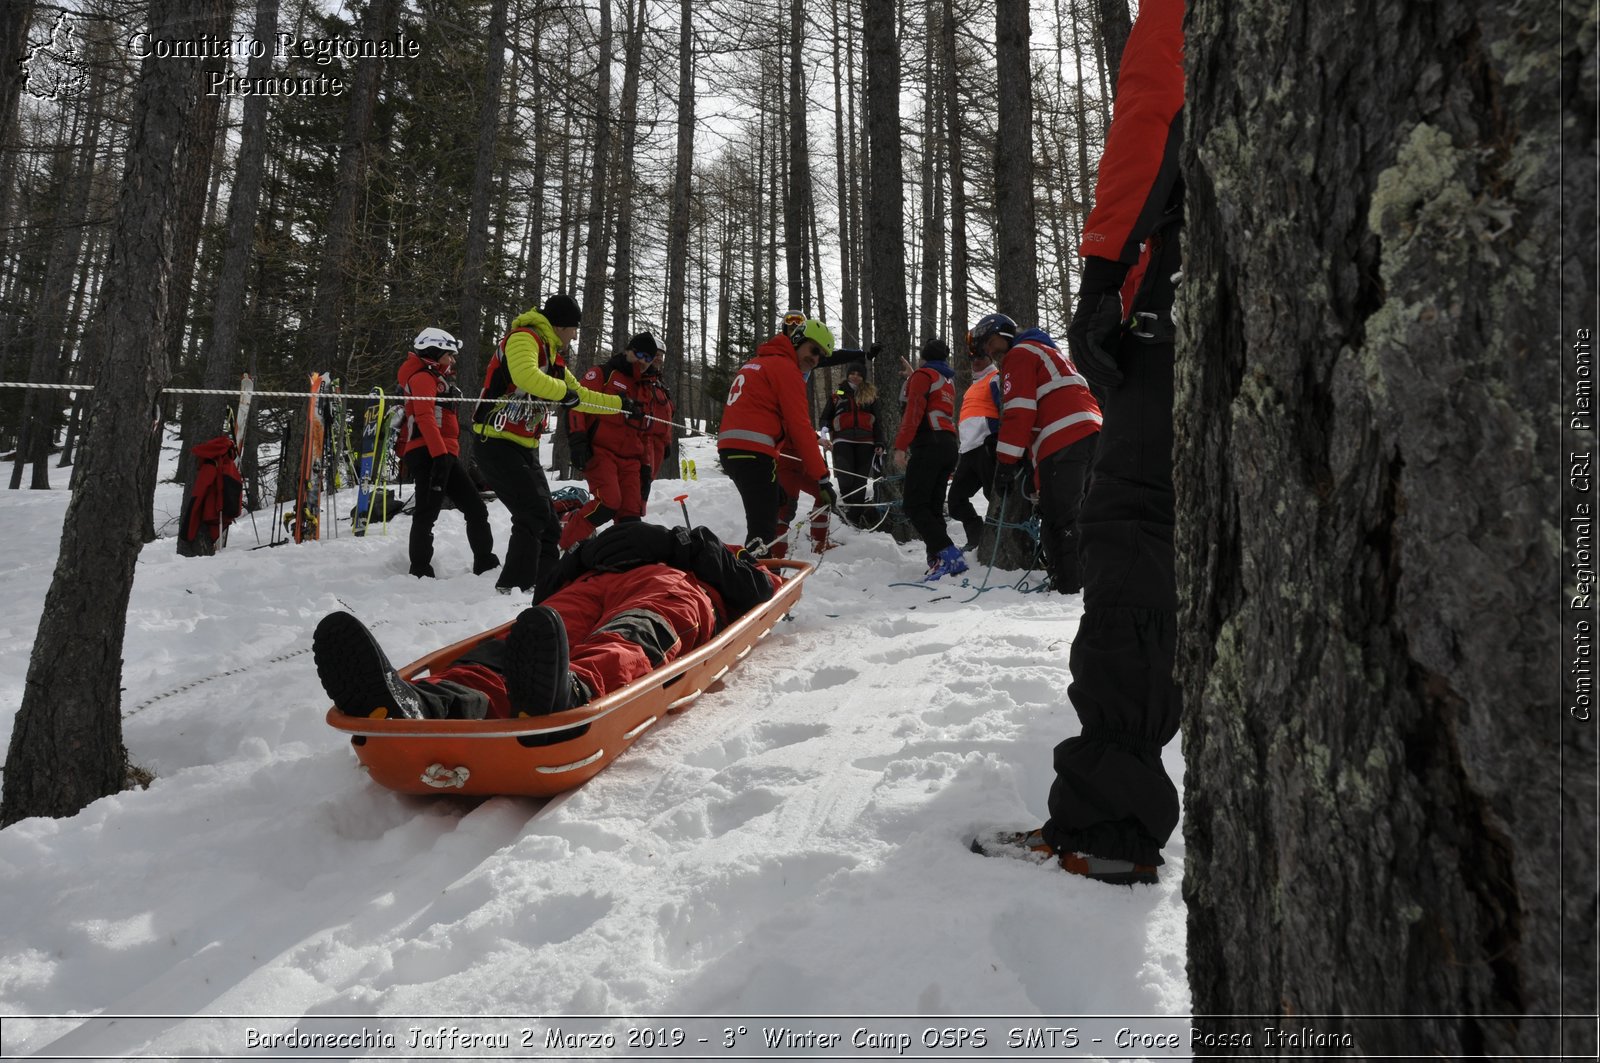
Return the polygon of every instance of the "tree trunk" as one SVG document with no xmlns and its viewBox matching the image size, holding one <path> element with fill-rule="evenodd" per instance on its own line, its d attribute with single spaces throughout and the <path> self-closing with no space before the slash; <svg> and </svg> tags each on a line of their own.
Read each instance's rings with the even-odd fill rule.
<svg viewBox="0 0 1600 1063">
<path fill-rule="evenodd" d="M 686 362 L 690 348 L 685 328 L 686 279 L 689 259 L 690 199 L 693 170 L 695 106 L 692 20 L 693 0 L 681 0 L 679 16 L 677 141 L 667 238 L 667 299 L 664 340 L 667 352 L 664 370 L 666 385 L 680 412 L 679 421 L 691 414 L 690 397 L 684 386 L 687 379 Z M 662 473 L 667 478 L 678 477 L 678 432 L 674 430 Z"/>
<path fill-rule="evenodd" d="M 788 163 L 789 186 L 784 215 L 789 305 L 809 314 L 814 312 L 810 296 L 805 257 L 807 210 L 811 200 L 811 179 L 808 159 L 810 150 L 806 123 L 807 97 L 803 70 L 805 13 L 803 0 L 789 0 L 789 100 L 787 110 L 789 138 Z"/>
<path fill-rule="evenodd" d="M 72 816 L 96 799 L 122 790 L 128 770 L 119 714 L 123 640 L 135 566 L 141 546 L 140 526 L 151 509 L 153 482 L 146 482 L 129 459 L 148 443 L 151 410 L 168 378 L 165 351 L 175 228 L 185 212 L 203 210 L 204 202 L 179 203 L 179 150 L 192 113 L 203 93 L 196 62 L 151 59 L 143 63 L 133 108 L 133 127 L 112 235 L 111 262 L 103 292 L 104 320 L 100 370 L 75 490 L 65 516 L 60 553 L 44 607 L 7 756 L 0 825 L 33 816 Z M 149 25 L 153 39 L 180 39 L 213 16 L 225 0 L 151 0 Z"/>
<path fill-rule="evenodd" d="M 600 26 L 596 91 L 593 108 L 595 127 L 593 167 L 587 216 L 587 252 L 582 301 L 582 327 L 579 337 L 579 365 L 592 365 L 599 343 L 599 331 L 603 317 L 606 288 L 607 228 L 605 224 L 611 131 L 610 97 L 612 33 L 611 0 L 599 0 Z"/>
<path fill-rule="evenodd" d="M 9 148 L 16 114 L 25 79 L 21 64 L 26 57 L 29 32 L 37 0 L 11 0 L 0 13 L 0 146 Z M 10 189 L 0 185 L 0 195 L 9 198 Z"/>
<path fill-rule="evenodd" d="M 870 160 L 866 228 L 867 273 L 872 305 L 872 340 L 884 345 L 890 367 L 901 356 L 910 356 L 909 315 L 906 289 L 903 168 L 899 109 L 901 85 L 900 51 L 896 33 L 894 5 L 887 2 L 868 2 L 864 8 L 864 43 L 866 74 L 865 120 Z M 903 413 L 897 380 L 880 388 L 879 407 L 888 439 L 893 437 Z M 897 539 L 908 533 L 900 528 Z"/>
<path fill-rule="evenodd" d="M 938 0 L 927 0 L 924 6 L 923 63 L 924 80 L 922 193 L 919 336 L 923 342 L 942 333 L 938 312 L 939 296 L 938 276 L 943 259 L 943 199 L 938 160 L 940 147 L 939 94 L 936 84 L 940 43 L 933 32 L 938 20 Z"/>
<path fill-rule="evenodd" d="M 457 379 L 470 389 L 482 376 L 479 349 L 483 341 L 483 292 L 489 236 L 489 212 L 495 162 L 495 146 L 500 129 L 501 85 L 507 41 L 506 14 L 508 0 L 492 0 L 489 15 L 486 64 L 478 117 L 478 133 L 465 246 L 457 338 L 462 345 L 456 368 Z M 470 416 L 459 416 L 459 435 L 462 461 L 471 463 L 473 435 Z M 470 407 L 456 406 L 457 414 L 464 414 Z"/>
<path fill-rule="evenodd" d="M 1595 1055 L 1595 725 L 1570 719 L 1557 697 L 1563 578 L 1555 507 L 1566 471 L 1562 371 L 1578 329 L 1594 327 L 1595 259 L 1561 234 L 1595 229 L 1594 35 L 1560 41 L 1555 16 L 1533 19 L 1505 4 L 1319 6 L 1194 0 L 1188 26 L 1187 206 L 1175 431 L 1180 683 L 1185 692 L 1185 897 L 1189 912 L 1188 974 L 1196 1013 L 1363 1016 L 1282 1024 L 1349 1031 L 1365 1056 Z M 1565 85 L 1564 113 L 1552 108 L 1551 87 Z M 1591 1015 L 1564 1028 L 1555 1015 Z"/>
<path fill-rule="evenodd" d="M 74 273 L 80 263 L 89 198 L 99 160 L 98 151 L 101 114 L 106 78 L 95 76 L 88 101 L 84 143 L 74 166 L 64 151 L 61 172 L 64 178 L 56 220 L 56 236 L 51 242 L 43 282 L 33 318 L 34 351 L 26 380 L 37 383 L 55 383 L 62 378 L 61 368 L 69 359 L 63 343 L 69 332 L 67 314 L 73 291 Z M 56 421 L 67 395 L 53 391 L 28 391 L 24 400 L 24 419 L 11 486 L 18 487 L 24 461 L 32 464 L 31 489 L 49 489 L 49 455 L 55 433 Z M 94 56 L 103 60 L 105 51 L 97 41 Z"/>
<path fill-rule="evenodd" d="M 255 249 L 255 232 L 266 158 L 267 96 L 252 95 L 245 98 L 238 151 L 228 205 L 221 264 L 216 284 L 211 337 L 204 350 L 202 387 L 217 390 L 229 388 L 240 379 L 240 338 L 249 277 L 249 264 Z M 196 432 L 186 440 L 179 468 L 186 495 L 193 479 L 195 465 L 191 449 L 194 444 L 220 428 L 229 399 L 219 396 L 191 396 L 187 405 L 194 405 Z M 257 0 L 253 40 L 268 41 L 276 34 L 279 14 L 279 0 Z M 260 58 L 252 57 L 247 70 L 248 78 L 269 77 L 274 59 L 268 49 Z"/>
<path fill-rule="evenodd" d="M 646 15 L 643 0 L 636 0 L 629 8 L 625 52 L 625 65 L 620 108 L 620 159 L 615 181 L 616 241 L 613 275 L 613 351 L 623 350 L 631 333 L 633 298 L 632 268 L 635 189 L 634 159 L 638 135 L 638 100 L 641 57 Z"/>
<path fill-rule="evenodd" d="M 1131 30 L 1131 22 L 1128 0 L 1098 0 L 1098 11 L 1105 63 L 1105 75 L 1111 86 L 1115 87 L 1122 53 Z"/>
<path fill-rule="evenodd" d="M 1001 4 L 996 8 L 996 43 L 998 94 L 998 117 L 995 156 L 995 207 L 998 220 L 996 275 L 997 309 L 1027 328 L 1038 323 L 1037 240 L 1033 195 L 1032 101 L 1029 47 L 1030 28 L 1028 4 L 1019 3 Z"/>
<path fill-rule="evenodd" d="M 963 346 L 969 329 L 968 288 L 969 281 L 966 242 L 966 202 L 961 111 L 958 87 L 955 14 L 952 0 L 944 0 L 941 30 L 944 57 L 943 88 L 950 181 L 951 253 L 951 345 L 954 350 Z"/>
</svg>

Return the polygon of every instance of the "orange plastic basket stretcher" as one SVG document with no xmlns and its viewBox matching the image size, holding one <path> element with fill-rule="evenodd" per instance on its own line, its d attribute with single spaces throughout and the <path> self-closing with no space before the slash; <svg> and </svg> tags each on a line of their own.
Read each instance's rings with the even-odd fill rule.
<svg viewBox="0 0 1600 1063">
<path fill-rule="evenodd" d="M 379 784 L 401 793 L 549 796 L 577 787 L 597 774 L 654 724 L 685 709 L 707 690 L 720 688 L 720 680 L 749 654 L 798 600 L 802 583 L 815 566 L 802 561 L 772 560 L 760 562 L 785 576 L 771 599 L 737 619 L 708 644 L 589 704 L 553 715 L 512 719 L 458 720 L 373 719 L 349 716 L 330 706 L 325 719 L 331 727 L 349 734 L 360 764 Z M 447 667 L 471 648 L 508 630 L 510 622 L 433 652 L 399 670 L 406 680 Z"/>
</svg>

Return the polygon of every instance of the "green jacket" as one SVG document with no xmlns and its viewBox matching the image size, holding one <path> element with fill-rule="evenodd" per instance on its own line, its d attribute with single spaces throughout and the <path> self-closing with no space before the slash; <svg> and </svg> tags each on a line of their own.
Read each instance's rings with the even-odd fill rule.
<svg viewBox="0 0 1600 1063">
<path fill-rule="evenodd" d="M 596 392 L 583 387 L 560 358 L 561 345 L 549 321 L 535 308 L 518 315 L 487 370 L 473 431 L 482 438 L 508 440 L 529 448 L 537 446 L 544 427 L 549 403 L 562 401 L 571 389 L 578 391 L 584 412 L 592 414 L 618 413 L 621 409 L 621 396 Z"/>
</svg>

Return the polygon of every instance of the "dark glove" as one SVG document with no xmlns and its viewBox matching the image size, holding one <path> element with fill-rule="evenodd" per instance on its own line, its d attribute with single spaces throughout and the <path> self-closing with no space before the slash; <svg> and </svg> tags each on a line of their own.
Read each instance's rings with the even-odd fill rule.
<svg viewBox="0 0 1600 1063">
<path fill-rule="evenodd" d="M 559 400 L 559 404 L 563 407 L 569 410 L 575 409 L 582 402 L 580 390 L 570 387 L 564 397 Z"/>
<path fill-rule="evenodd" d="M 1068 330 L 1069 350 L 1079 371 L 1095 389 L 1106 391 L 1119 387 L 1123 380 L 1117 357 L 1122 321 L 1122 303 L 1117 291 L 1107 292 L 1085 292 L 1081 295 Z"/>
<path fill-rule="evenodd" d="M 1020 460 L 1009 464 L 997 464 L 994 480 L 995 493 L 1010 493 L 1025 492 L 1030 482 L 1028 463 Z"/>
<path fill-rule="evenodd" d="M 593 456 L 593 450 L 592 445 L 587 435 L 583 433 L 576 433 L 569 436 L 569 449 L 573 466 L 579 469 L 586 468 Z"/>
<path fill-rule="evenodd" d="M 638 419 L 644 416 L 643 406 L 636 400 L 629 396 L 621 396 L 621 412 L 625 418 Z"/>
<path fill-rule="evenodd" d="M 884 350 L 883 344 L 879 343 L 875 343 L 871 345 L 866 354 L 866 358 L 870 360 L 879 356 Z"/>
<path fill-rule="evenodd" d="M 819 504 L 826 509 L 833 510 L 837 509 L 838 499 L 837 491 L 830 479 L 823 479 L 818 482 L 815 494 Z"/>
<path fill-rule="evenodd" d="M 444 491 L 458 462 L 457 456 L 447 453 L 432 458 L 430 466 L 429 489 L 433 491 Z"/>
<path fill-rule="evenodd" d="M 628 522 L 614 525 L 580 546 L 580 558 L 585 568 L 607 571 L 622 571 L 648 564 L 672 561 L 679 545 L 673 530 L 657 525 L 641 522 Z"/>
</svg>

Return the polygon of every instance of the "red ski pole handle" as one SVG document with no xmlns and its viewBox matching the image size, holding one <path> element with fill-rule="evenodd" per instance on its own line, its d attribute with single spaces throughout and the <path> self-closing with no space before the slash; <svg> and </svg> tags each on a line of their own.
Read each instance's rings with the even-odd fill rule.
<svg viewBox="0 0 1600 1063">
<path fill-rule="evenodd" d="M 688 494 L 680 494 L 673 499 L 679 504 L 683 514 L 687 529 L 693 531 L 688 512 L 686 502 Z"/>
</svg>

